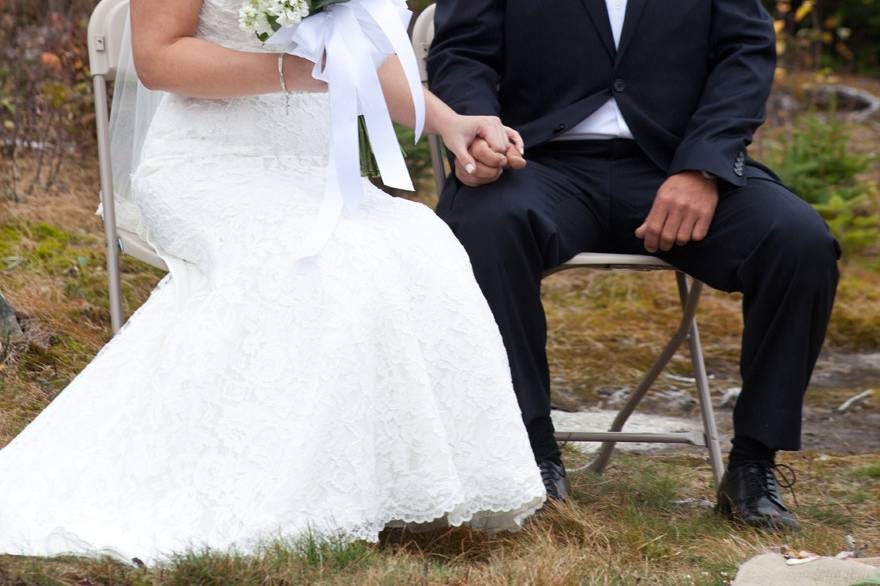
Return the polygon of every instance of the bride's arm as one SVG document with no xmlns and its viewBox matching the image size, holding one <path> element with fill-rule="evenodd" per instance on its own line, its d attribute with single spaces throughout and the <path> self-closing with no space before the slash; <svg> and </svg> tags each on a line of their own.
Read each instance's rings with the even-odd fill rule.
<svg viewBox="0 0 880 586">
<path fill-rule="evenodd" d="M 440 135 L 450 150 L 468 172 L 472 174 L 476 162 L 468 150 L 476 138 L 483 138 L 502 160 L 505 165 L 509 162 L 513 166 L 518 167 L 525 166 L 525 162 L 522 158 L 523 142 L 519 134 L 514 130 L 503 126 L 499 118 L 492 116 L 463 116 L 456 113 L 441 100 L 424 88 L 425 104 L 425 132 Z M 415 112 L 408 84 L 398 57 L 391 55 L 380 68 L 379 75 L 385 97 L 392 119 L 411 128 L 415 126 Z"/>
<path fill-rule="evenodd" d="M 234 50 L 194 37 L 203 0 L 131 0 L 131 11 L 133 54 L 138 75 L 146 87 L 198 98 L 229 98 L 277 92 L 281 90 L 277 64 L 277 54 L 249 52 Z M 284 71 L 288 90 L 326 92 L 326 84 L 311 77 L 313 62 L 287 54 L 284 58 Z"/>
<path fill-rule="evenodd" d="M 234 50 L 194 37 L 203 0 L 131 0 L 131 14 L 133 54 L 138 75 L 146 87 L 198 98 L 228 98 L 276 92 L 281 89 L 277 65 L 278 55 Z M 512 141 L 515 150 L 522 152 L 522 141 L 516 132 L 503 126 L 497 117 L 460 116 L 425 89 L 426 131 L 441 135 L 446 145 L 464 167 L 473 170 L 476 162 L 467 151 L 476 138 L 481 137 L 498 153 L 506 153 Z M 415 115 L 408 85 L 397 57 L 393 55 L 381 66 L 379 74 L 393 120 L 413 127 Z M 284 58 L 284 70 L 287 90 L 326 91 L 326 83 L 313 79 L 311 72 L 314 64 L 307 60 L 286 54 Z"/>
</svg>

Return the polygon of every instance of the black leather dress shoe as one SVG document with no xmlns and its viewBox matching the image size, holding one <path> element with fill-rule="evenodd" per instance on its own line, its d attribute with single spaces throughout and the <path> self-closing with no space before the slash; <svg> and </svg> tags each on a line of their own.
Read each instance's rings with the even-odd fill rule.
<svg viewBox="0 0 880 586">
<path fill-rule="evenodd" d="M 753 461 L 727 470 L 722 479 L 718 494 L 718 503 L 716 509 L 720 514 L 735 521 L 754 527 L 774 531 L 799 531 L 801 526 L 791 511 L 784 505 L 774 472 L 780 469 L 787 469 L 792 475 L 791 480 L 779 474 L 789 489 L 794 483 L 793 471 L 787 466 L 774 464 L 768 461 Z"/>
<path fill-rule="evenodd" d="M 570 490 L 570 485 L 565 470 L 564 465 L 553 460 L 543 460 L 538 464 L 543 482 L 546 489 L 548 500 L 553 501 L 563 501 L 567 500 Z"/>
</svg>

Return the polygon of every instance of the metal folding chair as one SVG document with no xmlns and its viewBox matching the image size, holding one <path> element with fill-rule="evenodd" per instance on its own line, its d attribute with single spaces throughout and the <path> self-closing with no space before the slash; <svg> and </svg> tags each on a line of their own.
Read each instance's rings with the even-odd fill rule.
<svg viewBox="0 0 880 586">
<path fill-rule="evenodd" d="M 620 411 L 607 432 L 559 431 L 556 435 L 558 441 L 587 442 L 603 442 L 598 454 L 586 468 L 601 474 L 608 465 L 616 442 L 687 444 L 707 448 L 716 486 L 720 483 L 724 468 L 703 355 L 695 316 L 703 284 L 693 279 L 689 287 L 686 275 L 660 259 L 652 256 L 591 253 L 582 253 L 560 266 L 547 272 L 544 276 L 567 270 L 584 269 L 668 270 L 674 271 L 682 308 L 682 317 L 677 329 Z M 627 420 L 641 402 L 659 375 L 663 371 L 685 339 L 688 340 L 702 417 L 703 433 L 686 432 L 676 433 L 629 433 L 621 431 Z M 413 43 L 420 68 L 423 83 L 427 84 L 426 58 L 434 35 L 434 17 L 435 5 L 431 5 L 420 14 L 414 26 Z M 447 173 L 442 143 L 437 136 L 429 137 L 436 186 L 438 194 L 442 191 Z"/>
<path fill-rule="evenodd" d="M 104 220 L 111 320 L 113 332 L 118 332 L 124 322 L 122 302 L 119 258 L 121 252 L 164 270 L 168 269 L 149 244 L 133 233 L 117 229 L 115 213 L 113 179 L 110 154 L 108 93 L 107 84 L 114 80 L 128 11 L 129 0 L 101 0 L 91 15 L 88 28 L 88 44 L 90 69 L 93 80 L 101 188 L 100 196 Z"/>
</svg>

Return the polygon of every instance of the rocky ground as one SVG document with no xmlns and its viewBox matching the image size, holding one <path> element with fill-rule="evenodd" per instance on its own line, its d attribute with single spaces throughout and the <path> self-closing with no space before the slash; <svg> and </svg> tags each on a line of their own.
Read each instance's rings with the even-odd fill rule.
<svg viewBox="0 0 880 586">
<path fill-rule="evenodd" d="M 880 410 L 876 407 L 880 399 L 880 353 L 856 354 L 826 352 L 821 358 L 807 395 L 803 427 L 803 449 L 843 454 L 877 454 L 880 450 Z M 673 431 L 677 428 L 701 430 L 701 422 L 693 379 L 687 376 L 663 375 L 637 411 L 638 417 L 628 429 L 635 431 L 652 431 L 652 423 L 658 432 Z M 556 406 L 560 412 L 567 413 L 565 430 L 572 431 L 575 424 L 581 429 L 602 429 L 610 419 L 607 414 L 612 414 L 623 405 L 632 387 L 626 386 L 616 389 L 605 387 L 598 390 L 600 398 L 596 400 L 584 399 L 565 392 L 565 381 L 557 378 Z M 740 379 L 710 374 L 710 384 L 713 394 L 716 417 L 723 447 L 732 435 L 732 413 L 740 388 Z M 570 414 L 596 414 L 578 420 Z M 651 451 L 657 451 L 658 446 L 651 446 Z M 647 448 L 639 444 L 639 449 Z"/>
</svg>

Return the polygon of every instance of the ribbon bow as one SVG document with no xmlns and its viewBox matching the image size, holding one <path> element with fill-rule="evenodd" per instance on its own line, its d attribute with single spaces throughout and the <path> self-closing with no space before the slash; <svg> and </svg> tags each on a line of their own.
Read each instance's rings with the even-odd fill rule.
<svg viewBox="0 0 880 586">
<path fill-rule="evenodd" d="M 327 82 L 330 107 L 330 144 L 328 180 L 316 223 L 294 258 L 305 258 L 317 255 L 327 243 L 343 212 L 354 210 L 364 198 L 363 182 L 360 173 L 358 139 L 358 116 L 362 114 L 366 123 L 374 155 L 384 183 L 391 187 L 412 191 L 414 187 L 401 152 L 382 90 L 377 70 L 389 55 L 396 53 L 403 67 L 415 108 L 415 135 L 418 140 L 424 128 L 425 106 L 416 59 L 406 29 L 413 14 L 402 5 L 396 5 L 390 0 L 351 0 L 334 4 L 300 22 L 296 27 L 278 30 L 267 42 L 290 46 L 289 53 L 314 62 L 313 78 Z"/>
</svg>

